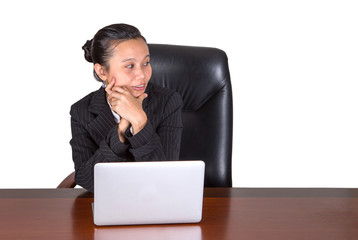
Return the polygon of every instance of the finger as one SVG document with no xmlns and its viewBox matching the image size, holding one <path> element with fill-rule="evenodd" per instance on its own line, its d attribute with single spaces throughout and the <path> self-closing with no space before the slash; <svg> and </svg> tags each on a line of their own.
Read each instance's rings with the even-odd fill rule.
<svg viewBox="0 0 358 240">
<path fill-rule="evenodd" d="M 110 94 L 112 93 L 112 89 L 115 83 L 115 79 L 113 78 L 111 82 L 109 83 L 105 89 L 105 91 L 109 94 Z"/>
<path fill-rule="evenodd" d="M 130 122 L 126 119 L 122 117 L 120 120 L 120 124 L 122 124 L 128 126 L 130 125 Z"/>
<path fill-rule="evenodd" d="M 137 98 L 142 101 L 149 96 L 148 95 L 147 93 L 144 93 L 142 94 Z"/>
<path fill-rule="evenodd" d="M 118 86 L 114 86 L 112 89 L 113 92 L 117 92 L 121 94 L 125 94 L 129 93 L 128 89 L 126 87 Z"/>
</svg>

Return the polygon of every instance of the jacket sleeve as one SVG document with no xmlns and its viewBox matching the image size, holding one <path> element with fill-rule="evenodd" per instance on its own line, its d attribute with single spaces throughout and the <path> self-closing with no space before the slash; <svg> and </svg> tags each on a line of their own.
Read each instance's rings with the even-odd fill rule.
<svg viewBox="0 0 358 240">
<path fill-rule="evenodd" d="M 76 171 L 75 180 L 76 184 L 81 186 L 89 191 L 93 192 L 94 176 L 94 164 L 101 162 L 113 162 L 128 161 L 131 157 L 128 150 L 129 145 L 120 142 L 116 124 L 112 127 L 104 139 L 98 145 L 90 135 L 85 126 L 85 124 L 80 123 L 77 119 L 75 111 L 71 111 L 71 124 L 72 138 L 70 142 L 72 149 L 72 155 L 75 166 L 75 173 Z"/>
<path fill-rule="evenodd" d="M 182 130 L 183 126 L 182 121 L 182 100 L 178 93 L 173 93 L 165 104 L 159 125 L 155 129 L 153 126 L 149 118 L 147 123 L 143 129 L 134 136 L 128 131 L 126 133 L 126 137 L 130 144 L 130 152 L 133 156 L 135 161 L 150 161 L 173 160 L 178 160 L 179 156 Z"/>
</svg>

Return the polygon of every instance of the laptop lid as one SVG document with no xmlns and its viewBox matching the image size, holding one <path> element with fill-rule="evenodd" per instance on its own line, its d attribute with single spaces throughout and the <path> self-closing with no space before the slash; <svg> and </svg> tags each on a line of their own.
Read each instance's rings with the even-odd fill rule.
<svg viewBox="0 0 358 240">
<path fill-rule="evenodd" d="M 100 226 L 107 225 L 159 224 L 180 223 L 193 223 L 200 222 L 202 217 L 203 192 L 204 182 L 204 173 L 205 165 L 203 161 L 165 161 L 161 162 L 128 162 L 106 163 L 96 163 L 94 170 L 94 204 L 93 209 L 94 223 Z"/>
</svg>

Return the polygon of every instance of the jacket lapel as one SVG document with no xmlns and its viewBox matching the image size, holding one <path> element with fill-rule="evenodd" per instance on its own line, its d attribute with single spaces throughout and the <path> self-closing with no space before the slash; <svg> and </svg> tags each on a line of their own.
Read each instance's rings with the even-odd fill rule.
<svg viewBox="0 0 358 240">
<path fill-rule="evenodd" d="M 108 133 L 116 124 L 114 117 L 107 102 L 104 88 L 101 87 L 98 91 L 96 91 L 87 110 L 95 115 L 94 119 L 88 123 L 88 129 L 91 135 L 94 139 L 98 145 L 105 137 Z"/>
</svg>

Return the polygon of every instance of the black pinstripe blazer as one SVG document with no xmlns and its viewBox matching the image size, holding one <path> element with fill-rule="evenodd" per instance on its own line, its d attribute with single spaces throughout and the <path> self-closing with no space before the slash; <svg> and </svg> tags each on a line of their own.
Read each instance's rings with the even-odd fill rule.
<svg viewBox="0 0 358 240">
<path fill-rule="evenodd" d="M 143 109 L 147 115 L 148 120 L 146 125 L 140 132 L 133 136 L 128 129 L 126 132 L 126 142 L 122 143 L 119 139 L 117 128 L 117 124 L 107 102 L 106 97 L 105 89 L 103 88 L 91 93 L 70 107 L 72 138 L 70 142 L 72 149 L 72 153 L 76 174 L 75 180 L 77 185 L 81 186 L 88 190 L 93 192 L 93 181 L 94 165 L 99 162 L 143 161 L 178 160 L 180 147 L 181 133 L 183 128 L 181 111 L 182 109 L 182 101 L 180 95 L 168 89 L 149 83 L 146 90 L 149 96 L 143 100 Z"/>
</svg>

